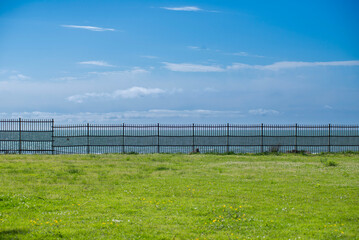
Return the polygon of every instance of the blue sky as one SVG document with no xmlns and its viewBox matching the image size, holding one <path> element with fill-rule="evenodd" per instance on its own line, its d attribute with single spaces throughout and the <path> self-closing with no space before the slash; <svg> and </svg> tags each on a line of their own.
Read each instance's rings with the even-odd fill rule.
<svg viewBox="0 0 359 240">
<path fill-rule="evenodd" d="M 310 1 L 179 1 L 52 0 L 34 1 L 0 0 L 0 118 L 55 118 L 57 122 L 132 123 L 353 123 L 358 123 L 359 113 L 359 1 L 342 0 Z"/>
</svg>

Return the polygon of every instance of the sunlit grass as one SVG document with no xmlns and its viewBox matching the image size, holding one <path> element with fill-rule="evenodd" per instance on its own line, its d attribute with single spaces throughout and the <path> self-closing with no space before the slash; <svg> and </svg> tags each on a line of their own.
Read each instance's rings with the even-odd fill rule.
<svg viewBox="0 0 359 240">
<path fill-rule="evenodd" d="M 0 239 L 198 239 L 359 239 L 358 223 L 359 219 L 359 154 L 300 155 L 296 154 L 262 155 L 206 155 L 198 154 L 190 155 L 172 154 L 130 155 L 113 154 L 109 155 L 66 155 L 53 156 L 21 155 L 0 155 Z"/>
</svg>

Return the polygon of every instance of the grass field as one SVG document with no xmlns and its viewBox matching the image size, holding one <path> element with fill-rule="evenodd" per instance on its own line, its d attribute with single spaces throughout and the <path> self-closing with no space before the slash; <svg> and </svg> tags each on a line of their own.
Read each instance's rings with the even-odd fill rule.
<svg viewBox="0 0 359 240">
<path fill-rule="evenodd" d="M 130 155 L 113 154 L 105 155 L 0 155 L 0 239 L 359 239 L 359 154 L 332 154 L 307 156 L 298 154 L 268 155 L 216 155 L 196 154 L 190 155 L 172 154 Z"/>
</svg>

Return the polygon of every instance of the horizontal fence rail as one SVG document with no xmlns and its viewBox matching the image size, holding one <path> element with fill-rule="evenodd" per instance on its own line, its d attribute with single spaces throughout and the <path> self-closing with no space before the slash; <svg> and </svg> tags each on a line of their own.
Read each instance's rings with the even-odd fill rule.
<svg viewBox="0 0 359 240">
<path fill-rule="evenodd" d="M 173 125 L 167 124 L 88 124 L 55 125 L 54 120 L 33 120 L 21 119 L 0 120 L 0 154 L 92 154 L 115 153 L 184 153 L 197 152 L 206 153 L 210 152 L 219 153 L 226 153 L 230 152 L 239 153 L 284 152 L 298 152 L 303 151 L 312 153 L 329 152 L 359 151 L 359 125 L 304 125 L 296 124 L 290 125 L 256 124 L 249 125 L 243 124 L 218 124 L 214 125 L 202 124 Z"/>
</svg>

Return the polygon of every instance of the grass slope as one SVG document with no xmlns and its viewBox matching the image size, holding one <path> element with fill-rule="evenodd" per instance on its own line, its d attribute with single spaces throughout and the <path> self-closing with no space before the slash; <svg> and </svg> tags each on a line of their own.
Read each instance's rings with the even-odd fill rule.
<svg viewBox="0 0 359 240">
<path fill-rule="evenodd" d="M 342 154 L 305 156 L 293 154 L 281 155 L 183 155 L 177 154 L 127 155 L 111 155 L 0 155 L 0 239 L 265 239 L 359 239 L 359 154 Z"/>
</svg>

